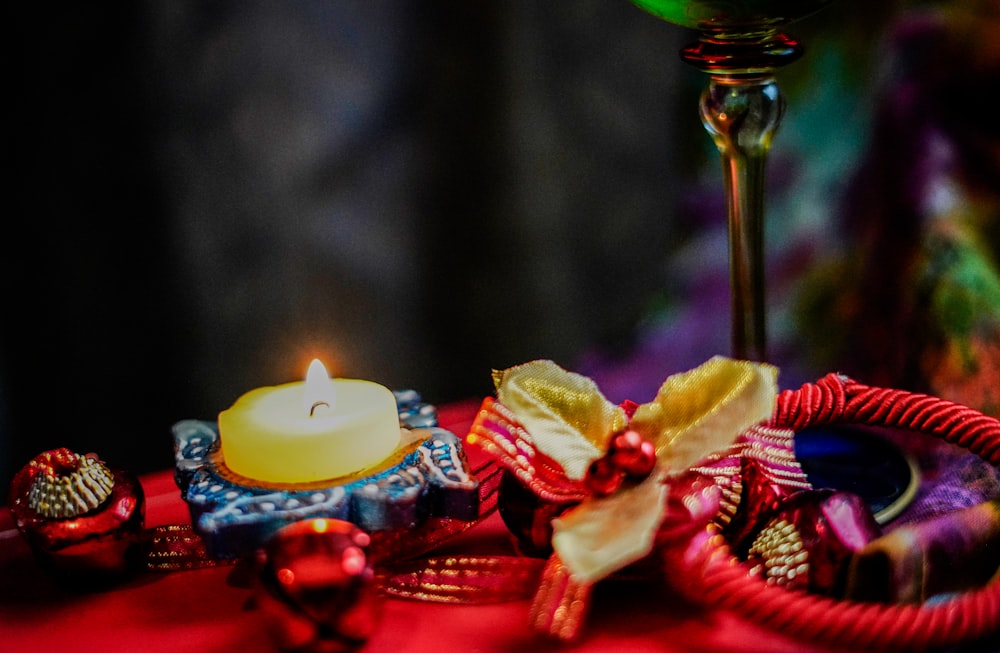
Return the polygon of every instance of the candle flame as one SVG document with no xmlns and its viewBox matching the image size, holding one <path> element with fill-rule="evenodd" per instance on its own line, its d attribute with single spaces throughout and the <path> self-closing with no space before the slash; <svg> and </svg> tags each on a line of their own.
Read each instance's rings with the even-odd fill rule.
<svg viewBox="0 0 1000 653">
<path fill-rule="evenodd" d="M 332 413 L 334 409 L 336 396 L 333 384 L 323 363 L 318 359 L 313 359 L 308 368 L 305 381 L 304 405 L 309 417 Z"/>
</svg>

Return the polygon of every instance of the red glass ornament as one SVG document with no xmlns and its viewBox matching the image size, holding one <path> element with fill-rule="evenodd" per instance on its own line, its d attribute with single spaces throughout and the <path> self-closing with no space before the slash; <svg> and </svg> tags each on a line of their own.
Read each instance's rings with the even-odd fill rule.
<svg viewBox="0 0 1000 653">
<path fill-rule="evenodd" d="M 283 527 L 268 541 L 259 557 L 257 575 L 258 583 L 257 602 L 266 617 L 266 625 L 281 650 L 308 653 L 353 651 L 363 645 L 375 631 L 380 617 L 381 605 L 369 556 L 370 536 L 351 523 L 332 519 L 308 519 Z"/>
<path fill-rule="evenodd" d="M 593 494 L 599 496 L 606 496 L 616 491 L 621 485 L 625 477 L 625 473 L 620 467 L 616 465 L 610 457 L 603 457 L 593 462 L 589 467 L 584 480 L 586 488 Z"/>
</svg>

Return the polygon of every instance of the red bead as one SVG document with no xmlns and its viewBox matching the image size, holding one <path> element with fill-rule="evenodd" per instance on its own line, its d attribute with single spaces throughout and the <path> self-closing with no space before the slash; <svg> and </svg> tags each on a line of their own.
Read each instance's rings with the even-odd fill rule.
<svg viewBox="0 0 1000 653">
<path fill-rule="evenodd" d="M 584 482 L 588 490 L 599 496 L 605 496 L 617 491 L 624 479 L 625 473 L 606 456 L 593 462 L 588 469 Z"/>
<path fill-rule="evenodd" d="M 626 430 L 619 433 L 612 438 L 609 449 L 610 453 L 629 453 L 637 451 L 643 442 L 642 436 L 637 432 L 633 430 Z"/>
<path fill-rule="evenodd" d="M 349 651 L 361 647 L 374 632 L 379 620 L 381 605 L 374 581 L 374 574 L 368 554 L 370 535 L 348 522 L 330 519 L 307 519 L 284 527 L 270 539 L 261 555 L 258 567 L 258 602 L 267 618 L 266 623 L 281 650 L 310 651 Z"/>
<path fill-rule="evenodd" d="M 632 475 L 643 477 L 647 476 L 654 470 L 656 463 L 656 454 L 655 445 L 651 442 L 644 440 L 634 462 L 627 470 Z"/>
<path fill-rule="evenodd" d="M 643 478 L 649 475 L 655 467 L 656 457 L 655 447 L 652 442 L 646 440 L 637 432 L 629 430 L 616 435 L 612 440 L 609 450 L 609 456 L 613 464 L 618 467 L 628 475 Z"/>
</svg>

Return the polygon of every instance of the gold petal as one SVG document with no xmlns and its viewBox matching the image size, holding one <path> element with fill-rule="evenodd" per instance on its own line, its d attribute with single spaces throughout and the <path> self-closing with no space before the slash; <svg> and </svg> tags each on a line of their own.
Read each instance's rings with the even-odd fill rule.
<svg viewBox="0 0 1000 653">
<path fill-rule="evenodd" d="M 603 455 L 611 435 L 625 427 L 628 420 L 623 410 L 606 399 L 593 381 L 584 376 L 566 371 L 550 360 L 537 360 L 494 373 L 498 400 L 513 412 L 532 437 L 539 450 L 556 460 L 570 479 L 578 480 L 583 478 L 590 463 Z"/>
<path fill-rule="evenodd" d="M 663 471 L 651 475 L 639 484 L 622 489 L 606 497 L 590 498 L 553 521 L 552 546 L 576 578 L 584 582 L 595 582 L 649 554 L 652 549 L 656 533 L 665 515 L 664 511 L 669 488 L 663 481 Z"/>
<path fill-rule="evenodd" d="M 693 370 L 673 375 L 664 382 L 654 400 L 637 408 L 630 426 L 655 443 L 659 465 L 671 470 L 685 470 L 712 453 L 728 447 L 742 431 L 769 418 L 773 412 L 777 393 L 777 369 L 771 365 L 716 356 Z"/>
</svg>

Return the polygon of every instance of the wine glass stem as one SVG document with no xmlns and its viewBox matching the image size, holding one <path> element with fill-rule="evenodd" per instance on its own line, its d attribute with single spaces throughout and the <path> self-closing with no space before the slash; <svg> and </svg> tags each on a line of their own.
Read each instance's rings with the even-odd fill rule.
<svg viewBox="0 0 1000 653">
<path fill-rule="evenodd" d="M 702 122 L 717 146 L 721 155 L 726 190 L 729 240 L 732 354 L 735 358 L 759 361 L 767 361 L 765 307 L 764 212 L 765 176 L 767 154 L 783 113 L 784 102 L 771 75 L 753 76 L 713 75 L 708 87 L 702 95 L 700 106 Z"/>
</svg>

